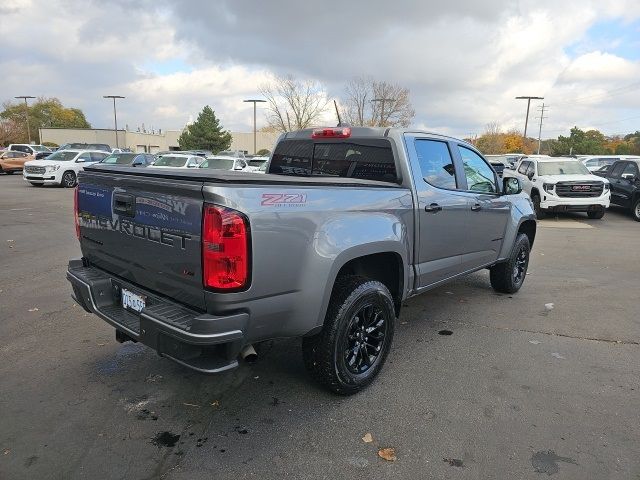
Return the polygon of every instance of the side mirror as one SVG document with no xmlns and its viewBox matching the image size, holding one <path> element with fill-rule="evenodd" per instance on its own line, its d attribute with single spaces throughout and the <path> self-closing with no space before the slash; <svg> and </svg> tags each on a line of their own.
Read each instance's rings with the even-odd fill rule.
<svg viewBox="0 0 640 480">
<path fill-rule="evenodd" d="M 233 169 L 237 171 L 243 170 L 243 167 L 239 166 L 237 166 Z"/>
<path fill-rule="evenodd" d="M 633 174 L 622 174 L 622 178 L 627 180 L 631 182 L 633 182 L 636 180 L 636 176 Z"/>
<path fill-rule="evenodd" d="M 85 163 L 85 160 L 83 159 L 78 159 L 74 162 L 77 163 Z"/>
<path fill-rule="evenodd" d="M 518 178 L 510 177 L 504 177 L 503 180 L 503 194 L 508 195 L 513 195 L 518 194 L 522 192 L 522 186 Z"/>
<path fill-rule="evenodd" d="M 532 180 L 534 176 L 534 172 L 529 172 L 527 175 L 528 179 L 531 180 Z"/>
</svg>

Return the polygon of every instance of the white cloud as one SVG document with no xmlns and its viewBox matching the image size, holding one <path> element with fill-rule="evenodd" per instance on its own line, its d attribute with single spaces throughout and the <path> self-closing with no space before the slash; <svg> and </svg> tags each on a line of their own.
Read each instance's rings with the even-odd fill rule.
<svg viewBox="0 0 640 480">
<path fill-rule="evenodd" d="M 480 132 L 486 123 L 497 120 L 506 128 L 523 128 L 525 104 L 513 98 L 518 95 L 543 95 L 551 107 L 545 130 L 555 137 L 572 126 L 605 123 L 604 132 L 634 130 L 633 122 L 615 122 L 630 116 L 629 109 L 640 107 L 632 88 L 621 88 L 639 81 L 640 64 L 610 52 L 616 42 L 600 45 L 585 42 L 585 35 L 594 23 L 619 18 L 629 22 L 640 18 L 640 3 L 635 0 L 581 1 L 523 0 L 517 3 L 506 0 L 435 2 L 398 0 L 392 9 L 383 0 L 370 0 L 366 9 L 356 2 L 342 2 L 337 10 L 312 3 L 275 0 L 268 5 L 230 0 L 181 2 L 116 0 L 110 2 L 70 0 L 5 0 L 0 8 L 0 29 L 3 33 L 3 47 L 0 51 L 0 91 L 9 98 L 22 93 L 58 97 L 66 104 L 82 108 L 96 127 L 110 126 L 111 108 L 101 95 L 120 94 L 128 97 L 117 106 L 122 123 L 168 128 L 180 127 L 207 103 L 213 107 L 227 129 L 250 130 L 252 123 L 252 108 L 241 100 L 257 95 L 259 85 L 275 74 L 291 73 L 324 81 L 330 95 L 340 97 L 346 80 L 361 73 L 409 86 L 417 114 L 415 125 L 459 136 Z M 156 74 L 152 66 L 165 62 L 188 66 L 188 71 Z M 567 52 L 579 41 L 590 48 L 572 59 Z M 23 28 L 23 17 L 38 28 Z"/>
</svg>

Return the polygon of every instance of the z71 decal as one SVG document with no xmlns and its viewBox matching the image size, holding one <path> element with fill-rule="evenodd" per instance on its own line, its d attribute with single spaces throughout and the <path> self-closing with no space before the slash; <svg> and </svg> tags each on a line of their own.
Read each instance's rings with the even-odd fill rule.
<svg viewBox="0 0 640 480">
<path fill-rule="evenodd" d="M 306 194 L 273 193 L 266 193 L 262 195 L 261 206 L 303 206 L 306 202 Z"/>
</svg>

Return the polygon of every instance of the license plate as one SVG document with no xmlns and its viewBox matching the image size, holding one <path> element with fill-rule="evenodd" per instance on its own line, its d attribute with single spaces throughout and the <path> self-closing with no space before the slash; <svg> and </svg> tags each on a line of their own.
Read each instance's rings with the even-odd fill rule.
<svg viewBox="0 0 640 480">
<path fill-rule="evenodd" d="M 122 306 L 127 309 L 139 312 L 145 307 L 146 303 L 146 297 L 134 293 L 128 290 L 123 288 L 121 291 L 122 302 Z"/>
</svg>

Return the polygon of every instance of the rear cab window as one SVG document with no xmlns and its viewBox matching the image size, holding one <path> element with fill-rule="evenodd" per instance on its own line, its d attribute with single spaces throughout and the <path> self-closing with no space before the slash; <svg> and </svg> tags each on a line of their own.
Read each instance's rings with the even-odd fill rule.
<svg viewBox="0 0 640 480">
<path fill-rule="evenodd" d="M 278 143 L 272 157 L 268 173 L 283 175 L 335 177 L 364 179 L 394 183 L 398 183 L 398 175 L 391 143 L 388 139 L 374 138 L 350 138 L 346 140 L 325 140 L 317 141 L 301 139 L 285 139 Z"/>
</svg>

